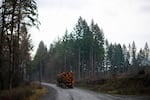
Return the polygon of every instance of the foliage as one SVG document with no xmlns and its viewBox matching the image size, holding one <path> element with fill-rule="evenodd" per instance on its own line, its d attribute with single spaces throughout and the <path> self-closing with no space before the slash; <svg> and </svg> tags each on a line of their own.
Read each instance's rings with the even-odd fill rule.
<svg viewBox="0 0 150 100">
<path fill-rule="evenodd" d="M 79 18 L 73 29 L 69 34 L 68 30 L 67 29 L 63 37 L 50 44 L 50 48 L 44 56 L 44 49 L 47 47 L 40 47 L 41 43 L 40 42 L 39 47 L 35 56 L 33 62 L 38 64 L 34 68 L 38 68 L 39 64 L 44 61 L 42 60 L 43 58 L 45 62 L 40 68 L 45 70 L 46 75 L 44 75 L 42 79 L 54 82 L 56 75 L 61 72 L 66 71 L 73 71 L 75 74 L 76 80 L 88 79 L 92 78 L 93 79 L 99 79 L 97 78 L 108 76 L 115 75 L 123 73 L 135 73 L 139 71 L 140 70 L 147 68 L 149 69 L 149 67 L 143 67 L 146 66 L 150 66 L 149 51 L 148 45 L 146 42 L 144 49 L 142 49 L 138 52 L 137 52 L 135 43 L 134 40 L 131 47 L 130 43 L 128 48 L 125 44 L 123 46 L 120 44 L 115 43 L 113 44 L 104 39 L 104 34 L 102 29 L 92 20 L 90 26 L 86 21 L 86 20 L 81 17 L 79 17 Z M 37 60 L 38 56 L 38 55 L 43 55 L 43 56 L 38 57 L 41 59 Z"/>
<path fill-rule="evenodd" d="M 30 67 L 31 59 L 31 54 L 30 54 L 33 47 L 31 44 L 30 34 L 28 33 L 28 29 L 32 26 L 37 26 L 38 28 L 39 22 L 37 19 L 38 19 L 37 6 L 35 1 L 33 0 L 2 0 L 1 3 L 2 1 L 0 8 L 0 52 L 0 90 L 3 89 L 10 89 L 19 85 L 23 80 L 28 79 L 29 79 L 31 72 L 31 65 Z"/>
<path fill-rule="evenodd" d="M 41 77 L 43 79 L 45 77 L 46 71 L 46 66 L 47 68 L 46 63 L 48 60 L 47 59 L 48 55 L 46 46 L 45 46 L 43 41 L 41 41 L 39 45 L 39 48 L 38 48 L 35 56 L 33 62 L 32 60 L 32 65 L 33 67 L 32 72 L 35 73 L 37 72 L 38 76 L 41 82 Z"/>
<path fill-rule="evenodd" d="M 79 78 L 84 78 L 93 76 L 97 71 L 97 73 L 103 70 L 104 60 L 104 36 L 102 31 L 99 27 L 97 23 L 96 25 L 93 20 L 91 24 L 89 27 L 86 21 L 81 17 L 79 17 L 78 21 L 73 30 L 69 35 L 67 29 L 64 36 L 58 40 L 51 44 L 50 49 L 47 55 L 48 55 L 47 61 L 43 67 L 42 65 L 42 69 L 44 66 L 45 68 L 44 69 L 49 69 L 45 71 L 47 72 L 45 73 L 53 73 L 51 77 L 55 77 L 56 74 L 61 72 L 64 71 L 71 71 L 75 72 L 75 74 L 76 78 L 81 79 Z M 40 49 L 40 42 L 39 47 L 35 56 L 33 62 L 37 64 L 36 69 L 37 67 L 44 57 L 44 56 L 39 57 L 40 58 L 38 62 L 37 58 L 38 59 L 38 55 L 42 55 L 42 52 L 38 52 L 44 50 L 44 48 L 42 48 Z M 47 68 L 45 67 L 47 65 Z"/>
</svg>

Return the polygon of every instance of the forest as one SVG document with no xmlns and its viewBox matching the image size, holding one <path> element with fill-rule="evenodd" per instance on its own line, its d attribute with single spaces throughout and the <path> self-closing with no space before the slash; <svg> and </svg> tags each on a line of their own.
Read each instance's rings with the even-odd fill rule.
<svg viewBox="0 0 150 100">
<path fill-rule="evenodd" d="M 25 80 L 30 78 L 32 65 L 31 67 L 31 55 L 33 47 L 32 43 L 31 42 L 31 38 L 29 32 L 30 27 L 34 26 L 37 27 L 40 23 L 38 20 L 38 15 L 36 2 L 33 0 L 3 0 L 1 1 L 0 10 L 0 90 L 4 90 L 7 89 L 11 90 L 12 88 L 16 87 Z"/>
<path fill-rule="evenodd" d="M 37 76 L 36 79 L 44 80 L 52 82 L 55 82 L 57 74 L 62 72 L 71 71 L 75 73 L 76 82 L 77 81 L 89 79 L 96 80 L 100 78 L 124 74 L 129 74 L 133 75 L 143 71 L 147 73 L 149 73 L 150 67 L 150 60 L 148 43 L 146 42 L 144 46 L 139 51 L 136 47 L 134 40 L 133 43 L 127 45 L 125 44 L 121 45 L 120 43 L 110 43 L 106 38 L 105 40 L 103 29 L 99 27 L 97 23 L 96 23 L 92 19 L 90 25 L 88 25 L 85 19 L 84 19 L 80 16 L 77 21 L 77 22 L 70 33 L 67 29 L 64 33 L 64 36 L 59 38 L 52 43 L 51 42 L 50 46 L 48 50 L 47 47 L 44 43 L 45 42 L 41 41 L 32 62 L 33 66 L 33 75 Z"/>
<path fill-rule="evenodd" d="M 34 57 L 31 57 L 32 52 L 34 45 L 33 47 L 31 36 L 32 33 L 29 33 L 30 28 L 34 26 L 38 28 L 40 24 L 38 20 L 38 16 L 37 5 L 34 0 L 2 0 L 0 7 L 0 90 L 11 89 L 18 86 L 21 83 L 26 80 L 31 81 L 38 81 L 36 80 L 55 82 L 57 73 L 66 71 L 70 71 L 74 72 L 76 80 L 80 81 L 86 79 L 97 79 L 103 77 L 108 77 L 114 75 L 119 75 L 125 73 L 132 74 L 137 73 L 143 70 L 148 73 L 150 69 L 150 52 L 147 41 L 142 49 L 138 50 L 134 41 L 130 44 L 126 44 L 122 45 L 119 43 L 114 43 L 114 44 L 110 42 L 106 39 L 102 28 L 98 27 L 100 26 L 92 20 L 89 26 L 85 19 L 80 16 L 77 21 L 71 32 L 66 31 L 63 36 L 51 43 L 49 49 L 41 39 L 41 41 Z"/>
</svg>

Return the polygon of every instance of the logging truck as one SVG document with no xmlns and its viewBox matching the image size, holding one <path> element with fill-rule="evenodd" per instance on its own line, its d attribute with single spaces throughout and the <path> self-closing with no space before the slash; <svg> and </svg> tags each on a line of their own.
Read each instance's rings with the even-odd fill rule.
<svg viewBox="0 0 150 100">
<path fill-rule="evenodd" d="M 56 85 L 63 88 L 73 88 L 74 86 L 74 76 L 73 72 L 63 72 L 57 75 L 57 81 Z"/>
</svg>

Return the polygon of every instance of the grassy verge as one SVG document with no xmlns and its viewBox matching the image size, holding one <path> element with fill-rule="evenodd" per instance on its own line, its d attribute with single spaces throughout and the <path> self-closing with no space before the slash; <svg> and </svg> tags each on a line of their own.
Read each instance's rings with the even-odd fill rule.
<svg viewBox="0 0 150 100">
<path fill-rule="evenodd" d="M 136 76 L 120 78 L 111 78 L 95 80 L 90 80 L 82 82 L 77 82 L 77 86 L 82 88 L 91 90 L 93 91 L 107 93 L 111 94 L 115 94 L 132 95 L 150 95 L 150 76 L 148 75 L 136 75 Z"/>
<path fill-rule="evenodd" d="M 36 83 L 32 83 L 27 85 L 22 85 L 16 88 L 14 88 L 10 90 L 8 90 L 0 91 L 0 100 L 39 100 L 39 98 L 47 92 L 46 88 L 43 87 Z"/>
<path fill-rule="evenodd" d="M 46 94 L 47 90 L 45 87 L 41 87 L 40 85 L 35 86 L 37 85 L 32 86 L 34 87 L 34 89 L 33 94 L 29 96 L 26 100 L 39 100 L 40 97 Z"/>
</svg>

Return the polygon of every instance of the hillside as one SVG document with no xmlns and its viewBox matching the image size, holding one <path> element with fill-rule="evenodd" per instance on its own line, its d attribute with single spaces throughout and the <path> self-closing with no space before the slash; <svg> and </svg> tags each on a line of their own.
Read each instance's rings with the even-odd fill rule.
<svg viewBox="0 0 150 100">
<path fill-rule="evenodd" d="M 128 75 L 123 75 L 123 74 L 119 76 L 120 75 L 113 76 L 109 78 L 104 78 L 96 80 L 83 80 L 79 82 L 78 81 L 76 85 L 83 88 L 89 89 L 94 91 L 107 93 L 111 94 L 115 94 L 132 95 L 150 95 L 150 74 L 146 74 L 142 72 L 141 72 L 137 74 L 132 76 Z"/>
</svg>

